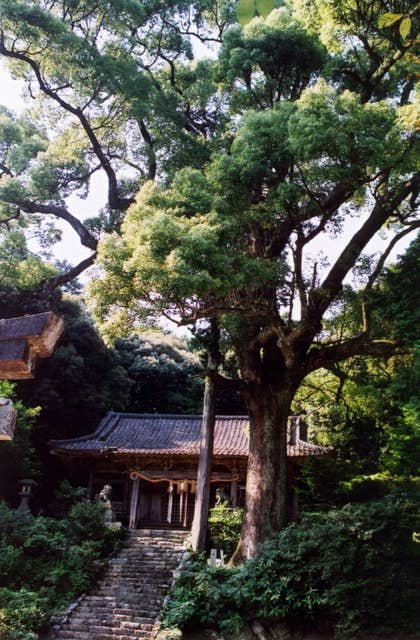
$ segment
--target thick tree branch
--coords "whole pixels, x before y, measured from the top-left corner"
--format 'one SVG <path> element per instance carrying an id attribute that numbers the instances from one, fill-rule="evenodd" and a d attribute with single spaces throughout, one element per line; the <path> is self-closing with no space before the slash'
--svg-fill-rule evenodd
<path id="1" fill-rule="evenodd" d="M 387 58 L 378 66 L 364 79 L 364 88 L 362 89 L 360 98 L 362 103 L 368 102 L 372 96 L 375 90 L 385 76 L 390 70 L 405 54 L 411 47 L 411 43 L 408 46 L 399 48 L 393 55 Z"/>
<path id="2" fill-rule="evenodd" d="M 231 390 L 240 392 L 245 391 L 247 387 L 246 383 L 242 380 L 236 380 L 227 378 L 219 373 L 214 369 L 210 368 L 206 368 L 200 375 L 202 377 L 209 377 L 215 385 L 216 387 Z"/>
<path id="3" fill-rule="evenodd" d="M 331 365 L 354 356 L 390 357 L 398 353 L 403 353 L 403 349 L 397 341 L 393 340 L 376 340 L 370 339 L 364 334 L 334 345 L 313 347 L 306 357 L 301 370 L 302 378 L 311 372 L 321 368 L 331 369 Z"/>
<path id="4" fill-rule="evenodd" d="M 382 254 L 374 270 L 370 276 L 365 288 L 365 291 L 370 290 L 383 269 L 385 262 L 389 256 L 391 252 L 395 246 L 402 238 L 416 229 L 420 227 L 420 221 L 414 221 L 408 226 L 393 237 L 389 243 L 386 249 Z"/>
<path id="5" fill-rule="evenodd" d="M 154 143 L 151 136 L 149 131 L 146 126 L 144 120 L 141 120 L 139 124 L 141 134 L 145 142 L 148 146 L 149 151 L 149 155 L 148 180 L 154 180 L 156 176 L 157 168 L 157 163 L 156 156 L 154 148 Z"/>
<path id="6" fill-rule="evenodd" d="M 341 289 L 344 279 L 356 263 L 364 248 L 396 209 L 408 196 L 419 188 L 420 182 L 420 174 L 417 174 L 400 187 L 399 191 L 386 199 L 378 198 L 367 220 L 351 239 L 334 264 L 320 288 L 313 290 L 310 294 L 309 314 L 312 320 L 320 322 L 324 313 Z"/>
<path id="7" fill-rule="evenodd" d="M 295 249 L 293 252 L 293 256 L 295 268 L 295 278 L 296 286 L 298 291 L 301 309 L 301 319 L 304 320 L 307 318 L 308 308 L 307 300 L 304 281 L 302 271 L 302 260 L 303 262 L 302 248 L 305 242 L 303 232 L 299 230 Z"/>
<path id="8" fill-rule="evenodd" d="M 365 287 L 362 293 L 362 306 L 363 328 L 364 332 L 370 332 L 370 313 L 369 306 L 367 302 L 365 294 L 372 289 L 373 286 L 383 269 L 386 260 L 395 246 L 404 236 L 420 227 L 420 221 L 414 221 L 408 226 L 393 237 L 385 250 L 380 257 L 375 268 L 371 274 Z"/>
<path id="9" fill-rule="evenodd" d="M 96 252 L 90 256 L 79 263 L 79 264 L 65 272 L 57 276 L 52 277 L 45 280 L 41 283 L 40 288 L 48 291 L 52 291 L 57 287 L 72 281 L 88 268 L 95 262 L 96 256 Z"/>
<path id="10" fill-rule="evenodd" d="M 24 200 L 18 204 L 23 210 L 29 213 L 38 213 L 51 215 L 64 220 L 69 223 L 79 236 L 81 244 L 95 251 L 97 247 L 98 241 L 80 221 L 68 211 L 65 207 L 57 205 L 45 205 L 32 202 L 28 200 Z"/>

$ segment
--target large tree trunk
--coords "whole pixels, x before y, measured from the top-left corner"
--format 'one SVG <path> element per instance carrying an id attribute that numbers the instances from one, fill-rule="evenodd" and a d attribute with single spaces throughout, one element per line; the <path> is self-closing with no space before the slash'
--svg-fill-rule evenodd
<path id="1" fill-rule="evenodd" d="M 250 426 L 250 444 L 247 475 L 245 517 L 241 537 L 241 554 L 244 559 L 255 555 L 258 544 L 263 540 L 271 537 L 286 525 L 286 488 L 287 424 L 295 389 L 293 385 L 283 381 L 283 384 L 273 383 L 250 385 L 248 403 Z"/>

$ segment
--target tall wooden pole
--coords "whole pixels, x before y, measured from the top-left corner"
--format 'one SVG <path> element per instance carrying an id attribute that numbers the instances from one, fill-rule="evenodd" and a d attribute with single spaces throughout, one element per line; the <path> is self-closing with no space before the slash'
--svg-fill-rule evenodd
<path id="1" fill-rule="evenodd" d="M 192 528 L 192 548 L 196 551 L 200 551 L 204 549 L 206 540 L 207 526 L 207 520 L 209 508 L 210 487 L 211 473 L 211 462 L 213 450 L 215 415 L 215 384 L 206 376 L 203 408 L 203 415 L 201 433 L 200 452 L 197 479 L 197 486 L 194 513 Z"/>
<path id="2" fill-rule="evenodd" d="M 209 506 L 212 457 L 213 453 L 214 431 L 216 412 L 216 397 L 217 391 L 216 386 L 209 376 L 206 376 L 203 406 L 203 413 L 201 429 L 200 451 L 198 468 L 196 496 L 192 529 L 192 548 L 196 551 L 202 551 L 205 547 Z M 208 369 L 217 370 L 220 361 L 219 342 L 219 328 L 216 320 L 212 320 L 208 345 Z"/>

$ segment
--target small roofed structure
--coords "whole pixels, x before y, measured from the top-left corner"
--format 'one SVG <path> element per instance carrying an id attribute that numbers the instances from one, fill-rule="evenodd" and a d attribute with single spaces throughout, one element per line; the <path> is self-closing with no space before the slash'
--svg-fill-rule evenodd
<path id="1" fill-rule="evenodd" d="M 32 378 L 34 368 L 37 358 L 43 358 L 51 355 L 64 327 L 63 320 L 51 312 L 41 313 L 0 320 L 0 380 L 14 380 Z M 0 440 L 12 440 L 16 421 L 16 412 L 11 401 L 6 398 L 0 398 Z"/>
<path id="2" fill-rule="evenodd" d="M 63 330 L 63 320 L 52 312 L 46 312 L 24 316 L 0 320 L 0 379 L 19 379 L 32 378 L 34 368 L 37 358 L 42 358 L 50 356 Z"/>
<path id="3" fill-rule="evenodd" d="M 150 414 L 129 414 L 109 412 L 93 434 L 72 439 L 51 441 L 49 445 L 51 453 L 60 457 L 77 476 L 89 467 L 88 497 L 92 499 L 106 483 L 112 486 L 112 507 L 117 516 L 131 528 L 146 526 L 161 526 L 190 527 L 193 515 L 200 444 L 201 416 Z M 232 507 L 244 504 L 248 446 L 248 416 L 216 416 L 211 479 L 211 502 L 215 499 L 216 489 L 222 489 L 231 499 Z M 289 516 L 294 519 L 297 515 L 297 495 L 293 488 L 296 466 L 309 456 L 320 456 L 328 454 L 330 450 L 305 441 L 304 422 L 294 415 L 289 421 L 288 456 L 289 502 Z"/>

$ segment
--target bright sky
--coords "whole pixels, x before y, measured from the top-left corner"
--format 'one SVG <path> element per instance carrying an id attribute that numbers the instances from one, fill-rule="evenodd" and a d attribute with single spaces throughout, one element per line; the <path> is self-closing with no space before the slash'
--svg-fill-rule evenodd
<path id="1" fill-rule="evenodd" d="M 82 219 L 95 215 L 105 202 L 107 187 L 105 176 L 99 173 L 94 176 L 88 198 L 84 200 L 71 196 L 67 201 L 70 211 Z M 57 225 L 62 229 L 63 239 L 56 247 L 54 251 L 55 255 L 58 259 L 67 259 L 71 264 L 75 264 L 92 253 L 81 245 L 77 234 L 64 223 L 58 221 Z M 12 79 L 4 67 L 0 65 L 0 103 L 6 106 L 17 113 L 21 113 L 25 107 L 29 106 L 22 97 L 23 86 L 21 82 Z M 311 246 L 311 256 L 323 255 L 328 257 L 330 263 L 339 255 L 345 242 L 356 230 L 357 220 L 349 220 L 341 237 L 333 239 L 325 236 L 316 240 Z M 397 255 L 402 253 L 414 236 L 410 235 L 400 242 L 391 254 L 390 261 L 394 261 Z M 367 253 L 373 253 L 384 249 L 384 241 L 376 238 L 367 246 Z"/>

